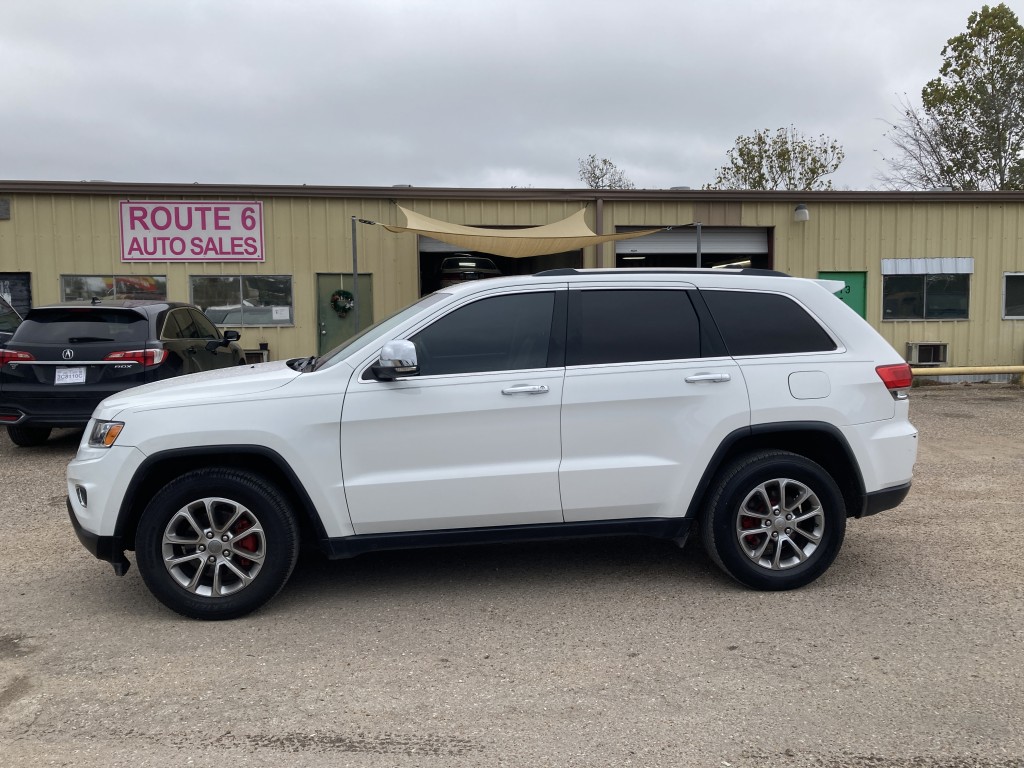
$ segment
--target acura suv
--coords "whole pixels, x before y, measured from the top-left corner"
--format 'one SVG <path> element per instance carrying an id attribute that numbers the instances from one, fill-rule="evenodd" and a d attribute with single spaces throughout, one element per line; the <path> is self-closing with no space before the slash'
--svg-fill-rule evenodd
<path id="1" fill-rule="evenodd" d="M 751 589 L 784 590 L 805 586 L 824 574 L 840 551 L 849 518 L 863 518 L 898 505 L 909 492 L 918 436 L 908 417 L 909 367 L 879 334 L 832 294 L 843 285 L 754 270 L 562 270 L 466 282 L 429 295 L 321 357 L 282 361 L 144 386 L 109 397 L 97 408 L 67 473 L 68 512 L 86 549 L 124 575 L 132 549 L 145 584 L 162 603 L 186 616 L 210 619 L 238 617 L 265 604 L 286 584 L 305 539 L 333 559 L 385 549 L 522 540 L 636 534 L 683 542 L 694 533 L 724 572 Z"/>
<path id="2" fill-rule="evenodd" d="M 18 446 L 34 446 L 46 441 L 54 427 L 84 427 L 100 401 L 127 388 L 185 374 L 233 366 L 245 362 L 237 331 L 220 332 L 197 308 L 188 304 L 159 301 L 95 301 L 91 303 L 61 304 L 30 309 L 5 346 L 0 349 L 0 425 L 5 425 L 10 439 Z"/>

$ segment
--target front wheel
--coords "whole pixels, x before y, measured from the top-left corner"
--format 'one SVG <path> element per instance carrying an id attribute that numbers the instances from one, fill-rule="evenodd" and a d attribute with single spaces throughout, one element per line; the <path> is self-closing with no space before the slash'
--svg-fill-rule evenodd
<path id="1" fill-rule="evenodd" d="M 818 464 L 802 456 L 784 451 L 764 451 L 741 456 L 720 474 L 702 518 L 704 545 L 710 556 L 725 572 L 744 585 L 761 590 L 783 590 L 801 587 L 813 581 L 828 569 L 838 553 L 845 534 L 846 512 L 843 497 L 834 479 Z"/>
<path id="2" fill-rule="evenodd" d="M 248 472 L 231 469 L 215 468 L 191 471 L 173 480 L 156 493 L 142 514 L 136 537 L 136 558 L 141 575 L 151 592 L 166 606 L 185 616 L 203 619 L 233 619 L 252 612 L 273 598 L 283 588 L 297 561 L 299 538 L 296 522 L 283 495 L 275 486 Z"/>

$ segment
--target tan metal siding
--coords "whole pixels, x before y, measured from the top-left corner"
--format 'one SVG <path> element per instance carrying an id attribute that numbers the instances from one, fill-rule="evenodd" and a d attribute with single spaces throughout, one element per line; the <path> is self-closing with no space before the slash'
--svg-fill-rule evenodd
<path id="1" fill-rule="evenodd" d="M 607 233 L 621 226 L 689 225 L 698 211 L 708 226 L 726 224 L 770 228 L 776 269 L 811 278 L 821 270 L 867 272 L 867 318 L 903 354 L 907 341 L 947 341 L 952 365 L 1019 364 L 1024 361 L 1024 320 L 1001 320 L 1003 273 L 1024 271 L 1024 196 L 1009 194 L 768 193 L 679 191 L 465 190 L 227 187 L 164 185 L 59 184 L 10 182 L 11 220 L 0 221 L 0 271 L 32 272 L 33 301 L 37 304 L 57 301 L 61 274 L 166 274 L 171 298 L 188 299 L 190 274 L 292 274 L 296 327 L 243 328 L 243 346 L 267 342 L 275 359 L 312 353 L 316 346 L 316 274 L 352 271 L 352 217 L 402 224 L 395 202 L 432 217 L 470 225 L 523 226 L 553 223 L 586 206 L 588 224 Z M 263 200 L 267 257 L 266 263 L 120 263 L 118 201 L 126 199 Z M 965 321 L 881 321 L 882 258 L 972 257 L 976 268 L 971 280 L 970 319 Z M 373 275 L 373 303 L 377 320 L 415 299 L 420 294 L 416 236 L 389 233 L 379 227 L 357 224 L 360 272 Z M 614 247 L 607 245 L 584 251 L 585 266 L 614 266 Z M 793 209 L 799 201 L 808 205 L 810 221 L 793 222 Z M 598 223 L 598 199 L 604 215 Z"/>
<path id="2" fill-rule="evenodd" d="M 795 275 L 813 277 L 820 271 L 863 271 L 867 273 L 867 318 L 902 355 L 908 341 L 944 341 L 950 345 L 950 365 L 1019 364 L 1024 361 L 1024 320 L 1001 320 L 1003 272 L 1024 270 L 1024 205 L 1017 202 L 1003 204 L 898 202 L 894 203 L 808 203 L 811 217 L 808 222 L 792 222 L 793 203 L 748 203 L 749 215 L 744 215 L 744 225 L 775 226 L 777 268 Z M 973 257 L 975 268 L 971 281 L 969 320 L 882 321 L 882 258 L 927 258 L 931 257 Z"/>

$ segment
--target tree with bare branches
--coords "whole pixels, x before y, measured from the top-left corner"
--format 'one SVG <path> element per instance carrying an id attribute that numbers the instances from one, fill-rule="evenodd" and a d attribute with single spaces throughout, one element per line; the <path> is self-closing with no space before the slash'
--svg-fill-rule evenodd
<path id="1" fill-rule="evenodd" d="M 635 185 L 626 176 L 613 162 L 606 158 L 598 159 L 595 154 L 591 154 L 578 160 L 579 167 L 578 174 L 579 178 L 591 189 L 634 189 Z"/>
<path id="2" fill-rule="evenodd" d="M 1024 188 L 1024 29 L 1011 9 L 1003 3 L 970 14 L 966 32 L 949 39 L 942 50 L 943 61 L 938 76 L 923 87 L 920 108 L 904 97 L 899 105 L 900 117 L 889 125 L 886 135 L 897 151 L 885 159 L 889 169 L 881 175 L 881 181 L 892 189 L 926 189 L 947 187 L 957 190 L 1003 190 Z"/>

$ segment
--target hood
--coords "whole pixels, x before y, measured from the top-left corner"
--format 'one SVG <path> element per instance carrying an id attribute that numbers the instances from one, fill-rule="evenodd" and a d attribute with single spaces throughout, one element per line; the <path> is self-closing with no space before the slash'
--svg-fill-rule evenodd
<path id="1" fill-rule="evenodd" d="M 244 399 L 253 395 L 281 387 L 302 374 L 288 367 L 285 360 L 254 365 L 244 365 L 181 376 L 132 388 L 106 398 L 98 407 L 96 413 L 101 418 L 111 418 L 125 408 L 139 409 L 164 408 L 199 402 L 214 402 L 224 400 Z"/>

